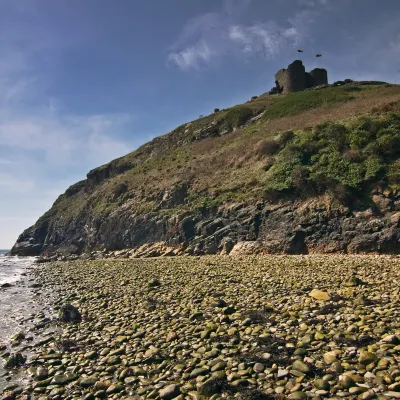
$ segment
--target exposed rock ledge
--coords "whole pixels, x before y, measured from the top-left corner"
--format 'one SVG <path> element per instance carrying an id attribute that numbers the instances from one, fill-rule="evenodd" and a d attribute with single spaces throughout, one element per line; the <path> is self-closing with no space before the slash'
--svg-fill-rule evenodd
<path id="1" fill-rule="evenodd" d="M 332 208 L 320 199 L 301 203 L 282 206 L 274 206 L 260 203 L 254 206 L 239 204 L 229 206 L 207 215 L 175 215 L 170 217 L 161 216 L 157 213 L 126 216 L 116 213 L 100 223 L 91 220 L 77 222 L 66 227 L 57 227 L 46 223 L 29 229 L 22 234 L 11 252 L 15 255 L 37 255 L 65 257 L 99 257 L 99 253 L 105 256 L 153 256 L 182 254 L 193 255 L 216 254 L 259 254 L 356 253 L 380 253 L 395 254 L 400 253 L 400 200 L 380 193 L 373 196 L 377 208 L 355 212 L 343 207 Z"/>

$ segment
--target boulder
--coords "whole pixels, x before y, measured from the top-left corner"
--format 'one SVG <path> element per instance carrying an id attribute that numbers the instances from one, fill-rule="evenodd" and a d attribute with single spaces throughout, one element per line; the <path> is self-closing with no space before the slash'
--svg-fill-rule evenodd
<path id="1" fill-rule="evenodd" d="M 24 357 L 20 352 L 16 352 L 18 353 L 11 354 L 5 362 L 4 364 L 4 368 L 7 369 L 13 369 L 18 368 L 24 365 L 26 361 L 26 357 Z"/>
<path id="2" fill-rule="evenodd" d="M 361 279 L 355 276 L 352 276 L 345 280 L 342 285 L 346 287 L 353 287 L 363 285 L 364 283 Z"/>
<path id="3" fill-rule="evenodd" d="M 232 239 L 228 237 L 225 237 L 221 242 L 221 255 L 228 255 L 232 250 L 234 246 L 234 243 Z"/>
<path id="4" fill-rule="evenodd" d="M 161 399 L 164 399 L 168 400 L 173 399 L 178 396 L 180 395 L 180 390 L 179 386 L 175 385 L 176 384 L 172 384 L 167 386 L 161 390 L 160 391 L 159 395 Z"/>
<path id="5" fill-rule="evenodd" d="M 305 374 L 307 374 L 311 372 L 311 370 L 310 366 L 303 362 L 304 361 L 299 360 L 295 360 L 292 366 L 292 368 Z"/>
<path id="6" fill-rule="evenodd" d="M 374 353 L 366 351 L 361 351 L 359 357 L 358 362 L 363 365 L 367 365 L 376 361 L 377 361 L 378 358 L 377 357 Z"/>
<path id="7" fill-rule="evenodd" d="M 317 300 L 323 301 L 327 301 L 331 299 L 330 295 L 328 293 L 318 289 L 313 289 L 309 294 L 309 296 Z"/>
<path id="8" fill-rule="evenodd" d="M 148 283 L 148 287 L 150 288 L 154 288 L 160 286 L 161 284 L 161 282 L 159 280 L 155 279 L 151 279 Z"/>
<path id="9" fill-rule="evenodd" d="M 82 317 L 80 313 L 77 308 L 70 304 L 65 304 L 60 308 L 59 315 L 59 319 L 61 322 L 68 323 L 78 323 L 82 321 Z"/>
<path id="10" fill-rule="evenodd" d="M 232 256 L 249 255 L 253 255 L 262 253 L 263 249 L 263 245 L 262 242 L 256 241 L 241 241 L 236 244 L 228 255 Z"/>
<path id="11" fill-rule="evenodd" d="M 222 383 L 221 379 L 215 378 L 211 378 L 206 381 L 199 387 L 199 391 L 201 395 L 208 397 L 210 397 L 221 392 L 222 388 Z"/>

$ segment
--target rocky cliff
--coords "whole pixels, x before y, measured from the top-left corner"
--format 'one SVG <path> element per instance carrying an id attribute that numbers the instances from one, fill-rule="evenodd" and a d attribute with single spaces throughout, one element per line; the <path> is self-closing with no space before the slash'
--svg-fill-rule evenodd
<path id="1" fill-rule="evenodd" d="M 400 86 L 353 83 L 342 86 L 285 95 L 261 95 L 244 104 L 221 111 L 184 125 L 146 144 L 134 152 L 89 172 L 86 179 L 70 187 L 34 225 L 21 234 L 11 253 L 19 255 L 60 254 L 79 254 L 98 249 L 117 250 L 138 247 L 149 243 L 160 242 L 189 254 L 229 253 L 236 245 L 236 251 L 296 254 L 314 252 L 367 252 L 400 253 Z"/>

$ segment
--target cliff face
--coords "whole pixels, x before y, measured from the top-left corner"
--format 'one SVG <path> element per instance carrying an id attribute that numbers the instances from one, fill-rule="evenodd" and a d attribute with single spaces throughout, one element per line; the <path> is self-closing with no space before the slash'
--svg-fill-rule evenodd
<path id="1" fill-rule="evenodd" d="M 143 146 L 136 151 L 89 172 L 86 179 L 72 186 L 56 200 L 52 208 L 20 236 L 11 253 L 21 255 L 34 255 L 54 253 L 77 254 L 94 249 L 116 250 L 135 247 L 152 242 L 164 242 L 170 246 L 184 248 L 187 254 L 213 254 L 221 251 L 228 253 L 238 241 L 258 241 L 264 252 L 292 254 L 314 252 L 370 252 L 399 253 L 400 192 L 398 188 L 400 168 L 397 161 L 400 156 L 400 87 L 393 85 L 354 85 L 290 95 L 261 96 L 246 103 L 187 124 Z M 321 105 L 316 99 L 322 92 L 325 102 Z"/>
<path id="2" fill-rule="evenodd" d="M 11 253 L 21 255 L 37 255 L 45 253 L 79 254 L 87 249 L 104 249 L 115 250 L 138 247 L 146 243 L 163 242 L 172 247 L 185 246 L 186 254 L 215 254 L 220 252 L 229 253 L 236 243 L 242 241 L 261 241 L 263 251 L 270 253 L 298 254 L 317 253 L 366 253 L 370 252 L 383 253 L 400 253 L 400 204 L 376 215 L 370 210 L 355 213 L 345 208 L 327 208 L 325 204 L 315 200 L 309 203 L 290 204 L 279 207 L 267 205 L 260 203 L 256 206 L 247 206 L 243 204 L 236 204 L 213 213 L 203 214 L 178 214 L 170 217 L 162 216 L 157 213 L 147 213 L 136 215 L 128 215 L 122 211 L 118 211 L 104 220 L 92 220 L 89 215 L 66 225 L 60 225 L 45 221 L 30 228 L 21 235 Z M 391 204 L 400 203 L 379 195 L 380 200 Z"/>

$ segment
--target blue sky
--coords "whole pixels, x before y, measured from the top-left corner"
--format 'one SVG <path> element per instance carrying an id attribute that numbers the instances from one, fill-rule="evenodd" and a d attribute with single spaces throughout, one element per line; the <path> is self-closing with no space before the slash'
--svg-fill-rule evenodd
<path id="1" fill-rule="evenodd" d="M 222 108 L 245 101 L 251 97 L 269 90 L 273 85 L 275 72 L 298 57 L 297 47 L 305 50 L 301 57 L 309 70 L 317 66 L 328 68 L 330 81 L 341 79 L 376 79 L 400 83 L 400 0 L 81 0 L 0 0 L 0 247 L 9 248 L 23 229 L 31 225 L 69 185 L 84 178 L 88 170 L 127 153 L 147 141 L 203 114 L 207 114 L 216 107 Z M 321 59 L 314 58 L 317 52 L 324 54 Z"/>

